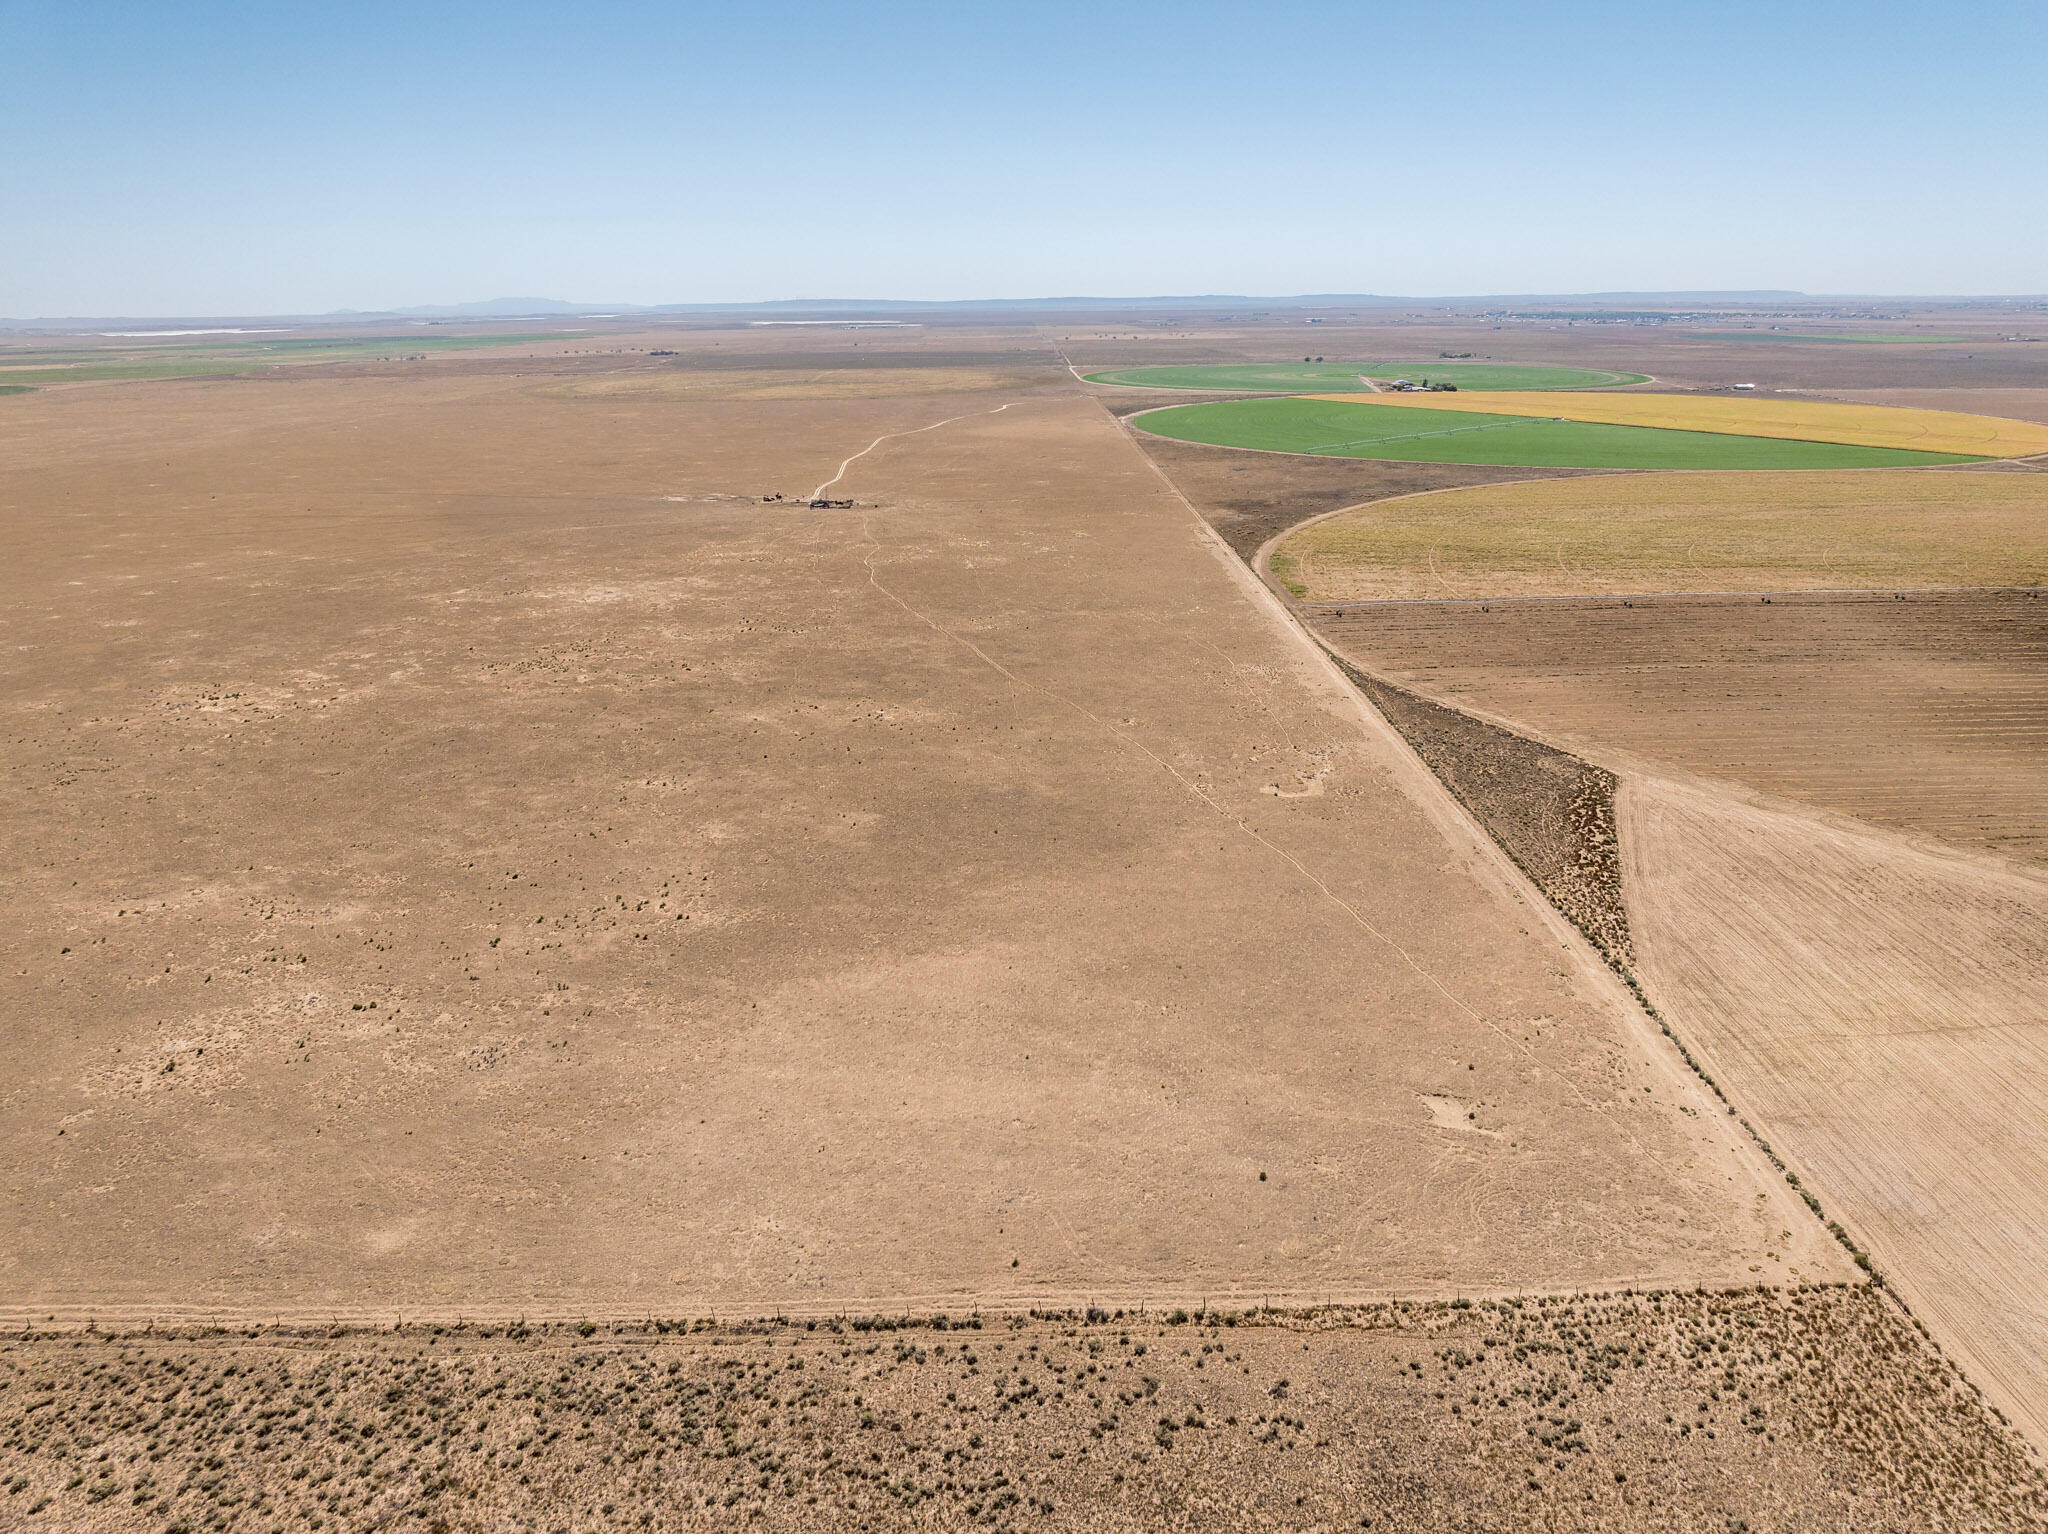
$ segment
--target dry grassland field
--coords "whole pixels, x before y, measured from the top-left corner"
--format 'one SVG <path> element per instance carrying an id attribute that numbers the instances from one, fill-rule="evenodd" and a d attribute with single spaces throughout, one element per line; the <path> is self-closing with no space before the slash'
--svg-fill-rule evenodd
<path id="1" fill-rule="evenodd" d="M 1853 590 L 2048 586 L 2048 476 L 1950 470 L 1904 473 L 1630 475 L 1502 484 L 1441 495 L 1413 495 L 1317 522 L 1284 541 L 1271 568 L 1312 602 Z"/>
<path id="2" fill-rule="evenodd" d="M 17 1308 L 106 1316 L 258 1306 L 302 1314 L 429 1306 L 558 1313 L 1324 1296 L 1830 1273 L 1836 1261 L 1693 1098 L 1631 1012 L 1429 796 L 1350 694 L 1262 608 L 1115 425 L 1050 371 L 1042 391 L 773 402 L 568 400 L 525 377 L 183 384 L 156 395 L 153 443 L 121 458 L 82 452 L 105 406 L 83 390 L 31 402 L 9 501 L 31 507 L 14 572 L 22 664 L 14 805 L 30 876 L 15 885 L 11 1193 L 24 1233 L 0 1267 Z M 878 438 L 847 470 L 853 510 L 817 513 L 760 495 L 811 491 Z"/>
<path id="3" fill-rule="evenodd" d="M 2048 857 L 2048 475 L 1963 472 L 1623 476 L 1490 486 L 1396 499 L 1314 522 L 1281 542 L 1270 566 L 1316 612 L 1325 631 L 1370 655 L 1387 674 L 1485 715 L 1513 719 L 1578 751 L 1653 761 L 1897 827 L 2038 860 Z"/>
<path id="4" fill-rule="evenodd" d="M 2043 1528 L 2048 1514 L 2034 1452 L 1994 1415 L 2023 1388 L 1979 1365 L 1967 1303 L 1932 1316 L 1960 1372 L 1860 1270 L 1854 1156 L 1800 1155 L 1834 1232 L 1674 1040 L 1202 518 L 1247 554 L 1291 517 L 1373 492 L 1487 479 L 1455 465 L 1328 464 L 1235 476 L 1227 450 L 1140 442 L 1078 370 L 1284 359 L 1296 339 L 1256 327 L 1085 347 L 1070 316 L 889 331 L 628 326 L 404 360 L 362 356 L 200 376 L 69 379 L 0 401 L 10 878 L 0 908 L 0 1227 L 0 1525 L 88 1530 L 804 1527 L 1602 1529 Z M 1501 361 L 1628 371 L 1621 353 L 1517 336 Z M 1346 352 L 1422 356 L 1457 337 L 1388 322 Z M 1643 973 L 1685 972 L 1653 923 Z"/>

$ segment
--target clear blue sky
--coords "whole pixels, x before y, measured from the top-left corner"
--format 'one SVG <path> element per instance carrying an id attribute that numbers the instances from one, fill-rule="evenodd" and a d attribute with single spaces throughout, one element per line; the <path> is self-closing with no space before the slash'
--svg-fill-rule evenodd
<path id="1" fill-rule="evenodd" d="M 0 0 L 0 315 L 273 314 L 531 295 L 597 301 L 1348 291 L 1413 294 L 1777 287 L 1823 292 L 2048 292 L 2048 2 L 1960 0 L 1947 4 L 1638 0 L 1180 4 L 1109 0 L 1080 4 L 574 3 Z"/>

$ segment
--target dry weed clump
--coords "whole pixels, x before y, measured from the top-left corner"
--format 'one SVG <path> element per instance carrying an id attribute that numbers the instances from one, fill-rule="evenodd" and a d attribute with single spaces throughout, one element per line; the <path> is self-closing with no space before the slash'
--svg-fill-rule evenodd
<path id="1" fill-rule="evenodd" d="M 1464 804 L 1539 889 L 1615 965 L 1625 971 L 1632 960 L 1627 911 L 1622 890 L 1614 802 L 1618 781 L 1613 772 L 1385 682 L 1332 652 L 1335 663 L 1415 749 L 1439 780 Z"/>
<path id="2" fill-rule="evenodd" d="M 540 1327 L 425 1327 L 319 1334 L 266 1329 L 182 1336 L 22 1335 L 0 1353 L 0 1525 L 65 1530 L 495 1530 L 951 1528 L 1619 1529 L 2048 1528 L 2048 1491 L 2030 1458 L 1947 1363 L 1870 1289 L 1827 1288 L 1405 1304 L 1305 1313 L 1050 1314 L 1009 1318 Z"/>

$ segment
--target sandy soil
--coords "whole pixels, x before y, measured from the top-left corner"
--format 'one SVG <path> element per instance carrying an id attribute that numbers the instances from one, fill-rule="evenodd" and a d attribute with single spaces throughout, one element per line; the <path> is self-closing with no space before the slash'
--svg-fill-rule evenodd
<path id="1" fill-rule="evenodd" d="M 1113 422 L 1055 367 L 1031 390 L 782 399 L 558 397 L 615 362 L 599 356 L 538 372 L 533 360 L 49 390 L 0 415 L 8 678 L 7 814 L 22 871 L 5 892 L 0 1138 L 7 1164 L 0 1310 L 41 1315 L 607 1314 L 1455 1292 L 1836 1275 L 1843 1259 L 1598 966 L 1315 655 L 1295 641 Z M 889 442 L 851 467 L 843 513 L 759 500 L 812 487 L 873 438 L 964 413 L 954 426 Z M 998 335 L 952 342 L 975 370 L 1023 344 Z"/>
<path id="2" fill-rule="evenodd" d="M 2048 1513 L 2041 1476 L 1965 1384 L 1867 1287 L 1709 1295 L 1671 1293 L 1471 1307 L 1404 1306 L 1308 1317 L 1049 1317 L 1037 1320 L 486 1331 L 414 1327 L 375 1334 L 24 1338 L 0 1344 L 0 1504 L 33 1528 L 91 1531 L 238 1526 L 493 1530 L 962 1528 L 1064 1530 L 1688 1531 L 2039 1530 Z"/>
<path id="3" fill-rule="evenodd" d="M 1774 1143 L 1856 1230 L 1946 1347 L 2038 1443 L 2048 1437 L 2048 1284 L 2043 1281 L 2048 1148 L 2040 1134 L 2048 1075 L 2048 878 L 1989 860 L 1930 850 L 1856 825 L 1749 802 L 1711 786 L 1632 776 L 1619 797 L 1625 879 L 1643 980 L 1677 1028 Z"/>

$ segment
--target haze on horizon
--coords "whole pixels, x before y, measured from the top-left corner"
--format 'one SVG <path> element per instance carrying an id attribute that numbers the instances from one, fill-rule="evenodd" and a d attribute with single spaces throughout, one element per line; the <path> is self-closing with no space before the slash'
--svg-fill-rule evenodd
<path id="1" fill-rule="evenodd" d="M 0 165 L 0 316 L 287 314 L 386 309 L 518 294 L 637 304 L 831 297 L 955 299 L 1076 294 L 1508 293 L 1776 289 L 1822 293 L 2011 294 L 2048 292 L 2048 202 L 2028 187 L 2048 151 L 2048 11 L 2022 0 L 1982 0 L 1941 11 L 1906 5 L 1683 3 L 1651 10 L 1594 0 L 1530 10 L 1488 0 L 1450 12 L 1403 5 L 1032 5 L 991 12 L 917 3 L 880 10 L 785 0 L 739 9 L 635 3 L 321 7 L 204 1 L 174 8 L 0 0 L 0 88 L 14 107 L 11 151 Z"/>

